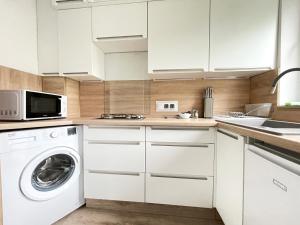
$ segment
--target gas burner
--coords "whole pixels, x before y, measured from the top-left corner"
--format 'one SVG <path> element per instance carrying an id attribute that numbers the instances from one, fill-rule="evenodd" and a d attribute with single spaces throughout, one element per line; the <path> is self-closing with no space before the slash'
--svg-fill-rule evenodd
<path id="1" fill-rule="evenodd" d="M 122 119 L 127 120 L 125 119 L 130 120 L 140 120 L 144 119 L 144 116 L 139 114 L 102 114 L 100 118 L 98 119 Z"/>

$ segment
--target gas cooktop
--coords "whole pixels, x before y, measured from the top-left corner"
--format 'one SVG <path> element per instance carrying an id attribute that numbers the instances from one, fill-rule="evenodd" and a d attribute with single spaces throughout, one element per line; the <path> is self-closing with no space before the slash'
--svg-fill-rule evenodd
<path id="1" fill-rule="evenodd" d="M 141 120 L 145 118 L 143 115 L 139 114 L 103 114 L 97 119 L 116 119 L 133 120 Z"/>

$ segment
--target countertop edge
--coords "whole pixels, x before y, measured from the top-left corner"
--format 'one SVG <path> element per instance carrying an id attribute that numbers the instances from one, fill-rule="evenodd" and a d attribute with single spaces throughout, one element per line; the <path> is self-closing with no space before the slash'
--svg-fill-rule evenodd
<path id="1" fill-rule="evenodd" d="M 185 127 L 215 127 L 230 130 L 228 131 L 234 132 L 242 136 L 244 136 L 258 139 L 277 146 L 288 149 L 292 151 L 300 153 L 300 135 L 291 135 L 279 136 L 261 132 L 259 131 L 234 125 L 216 121 L 212 119 L 196 119 L 182 120 L 174 119 L 152 118 L 137 121 L 111 120 L 98 120 L 94 118 L 72 118 L 68 119 L 61 119 L 38 121 L 16 122 L 0 122 L 0 131 L 2 132 L 15 130 L 30 129 L 52 127 L 59 126 L 78 125 L 113 126 L 161 126 L 174 127 L 178 126 Z"/>

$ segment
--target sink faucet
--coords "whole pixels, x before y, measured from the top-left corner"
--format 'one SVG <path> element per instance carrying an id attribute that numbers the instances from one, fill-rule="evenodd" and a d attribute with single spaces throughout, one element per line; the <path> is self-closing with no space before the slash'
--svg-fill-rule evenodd
<path id="1" fill-rule="evenodd" d="M 285 75 L 291 72 L 300 71 L 300 68 L 292 68 L 287 70 L 286 70 L 279 74 L 276 78 L 277 79 L 274 79 L 272 86 L 271 94 L 274 94 L 275 93 L 278 81 Z"/>

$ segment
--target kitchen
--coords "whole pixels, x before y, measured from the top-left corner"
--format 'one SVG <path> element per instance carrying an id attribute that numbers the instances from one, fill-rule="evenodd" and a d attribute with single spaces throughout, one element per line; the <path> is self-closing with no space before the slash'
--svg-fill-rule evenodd
<path id="1" fill-rule="evenodd" d="M 0 148 L 1 177 L 0 224 L 9 225 L 79 225 L 83 224 L 154 225 L 197 225 L 219 224 L 232 225 L 299 225 L 300 191 L 300 75 L 300 0 L 294 0 L 89 0 L 17 0 L 0 2 L 1 27 L 0 44 Z"/>

